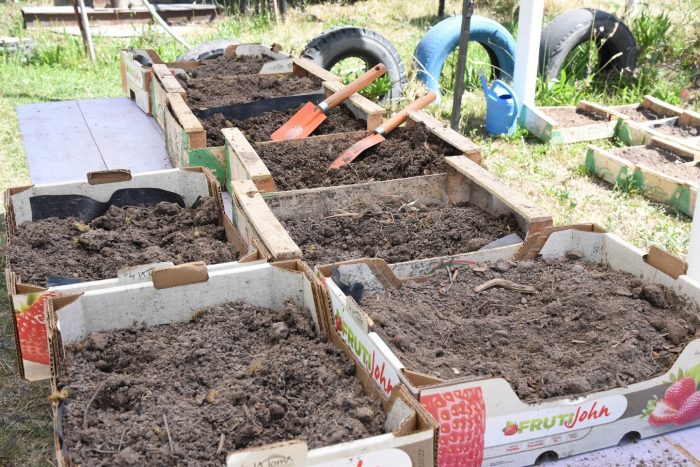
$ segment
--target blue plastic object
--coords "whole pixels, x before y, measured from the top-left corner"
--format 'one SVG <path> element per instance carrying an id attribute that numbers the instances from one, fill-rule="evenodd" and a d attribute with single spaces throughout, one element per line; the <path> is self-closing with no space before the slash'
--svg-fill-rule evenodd
<path id="1" fill-rule="evenodd" d="M 517 126 L 519 104 L 518 99 L 514 91 L 505 82 L 498 80 L 494 81 L 490 89 L 483 74 L 479 75 L 486 99 L 487 106 L 486 115 L 486 128 L 487 132 L 493 135 L 509 135 L 513 134 Z"/>
<path id="2" fill-rule="evenodd" d="M 440 88 L 439 81 L 444 63 L 450 53 L 457 47 L 459 40 L 462 16 L 454 16 L 441 21 L 430 29 L 420 41 L 414 52 L 414 57 L 418 71 L 417 78 L 440 98 Z M 515 40 L 505 27 L 493 20 L 482 16 L 475 15 L 471 17 L 469 41 L 478 43 L 485 48 L 494 67 L 498 78 L 511 80 L 514 70 L 514 61 L 516 46 Z"/>

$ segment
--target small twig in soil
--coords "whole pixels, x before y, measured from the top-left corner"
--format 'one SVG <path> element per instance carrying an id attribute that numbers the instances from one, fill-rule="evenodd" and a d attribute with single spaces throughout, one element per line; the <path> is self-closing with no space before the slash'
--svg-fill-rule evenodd
<path id="1" fill-rule="evenodd" d="M 478 312 L 483 308 L 490 303 L 490 300 L 487 299 L 476 308 L 476 312 Z"/>
<path id="2" fill-rule="evenodd" d="M 350 212 L 344 212 L 324 217 L 323 218 L 323 219 L 327 219 L 341 217 L 361 217 L 367 211 L 364 211 L 360 213 Z"/>
<path id="3" fill-rule="evenodd" d="M 533 294 L 537 293 L 537 289 L 533 286 L 526 285 L 517 283 L 501 278 L 496 278 L 488 281 L 478 286 L 473 289 L 475 293 L 480 293 L 491 288 L 495 287 L 499 287 L 517 291 L 524 293 L 528 293 Z"/>
<path id="4" fill-rule="evenodd" d="M 221 433 L 219 442 L 217 450 L 217 455 L 220 454 L 224 447 L 224 445 L 226 437 L 224 433 Z"/>
<path id="5" fill-rule="evenodd" d="M 169 429 L 167 420 L 167 416 L 163 413 L 163 417 L 167 436 L 171 453 L 175 452 L 174 451 L 174 448 L 172 438 Z"/>
<path id="6" fill-rule="evenodd" d="M 121 435 L 119 441 L 117 449 L 117 453 L 120 453 L 123 441 L 124 436 L 128 429 L 128 427 L 123 430 Z"/>
<path id="7" fill-rule="evenodd" d="M 101 453 L 110 454 L 117 452 L 118 451 L 110 450 L 105 450 L 94 448 L 88 448 L 88 450 L 95 452 Z"/>
<path id="8" fill-rule="evenodd" d="M 571 340 L 572 343 L 581 344 L 588 344 L 588 342 L 587 341 L 577 340 Z"/>
<path id="9" fill-rule="evenodd" d="M 88 411 L 91 405 L 100 391 L 102 389 L 106 382 L 102 382 L 98 387 L 92 396 L 89 400 L 84 410 L 83 417 L 83 430 L 87 429 L 87 417 Z"/>

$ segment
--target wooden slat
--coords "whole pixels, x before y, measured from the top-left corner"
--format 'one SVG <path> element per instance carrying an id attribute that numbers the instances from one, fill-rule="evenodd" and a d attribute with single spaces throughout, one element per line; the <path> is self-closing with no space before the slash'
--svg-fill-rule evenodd
<path id="1" fill-rule="evenodd" d="M 202 148 L 206 147 L 206 132 L 198 119 L 191 111 L 180 94 L 168 94 L 167 97 L 169 107 L 173 115 L 179 123 L 183 130 L 187 134 L 189 142 L 189 148 Z"/>
<path id="2" fill-rule="evenodd" d="M 479 165 L 475 163 L 463 156 L 450 156 L 445 159 L 447 164 L 459 173 L 488 192 L 506 206 L 524 218 L 529 226 L 531 231 L 535 232 L 541 230 L 546 227 L 552 225 L 552 218 L 544 213 L 539 207 L 531 203 L 520 194 L 501 182 L 492 174 Z"/>
<path id="3" fill-rule="evenodd" d="M 232 181 L 237 180 L 252 180 L 255 184 L 258 190 L 265 192 L 272 192 L 277 191 L 275 183 L 268 169 L 242 133 L 236 128 L 226 128 L 221 130 L 226 140 L 227 152 L 229 167 L 229 175 Z"/>
<path id="4" fill-rule="evenodd" d="M 161 129 L 165 129 L 165 113 L 168 103 L 167 95 L 170 93 L 179 94 L 182 98 L 184 102 L 187 102 L 186 92 L 181 86 L 168 67 L 163 64 L 154 64 L 152 73 L 151 84 L 151 111 Z"/>
<path id="5" fill-rule="evenodd" d="M 367 121 L 367 130 L 372 130 L 381 125 L 383 117 L 386 111 L 384 108 L 366 98 L 357 92 L 345 101 L 344 105 L 349 108 L 356 117 Z M 345 86 L 341 81 L 327 81 L 323 83 L 324 91 L 327 96 L 336 92 Z"/>
<path id="6" fill-rule="evenodd" d="M 163 88 L 164 92 L 169 93 L 176 93 L 181 94 L 184 100 L 186 93 L 180 84 L 170 70 L 167 65 L 161 64 L 154 64 L 152 68 L 153 75 L 158 79 Z"/>
<path id="7" fill-rule="evenodd" d="M 310 75 L 315 76 L 325 81 L 341 81 L 340 77 L 304 58 L 298 57 L 300 58 L 294 58 L 293 67 L 293 74 L 296 76 L 308 76 Z"/>
<path id="8" fill-rule="evenodd" d="M 415 111 L 409 112 L 409 119 L 415 122 L 420 123 L 426 126 L 430 132 L 457 149 L 474 162 L 481 163 L 481 148 L 470 139 L 460 134 L 453 130 L 446 124 L 439 121 L 423 110 Z"/>
<path id="9" fill-rule="evenodd" d="M 652 96 L 646 95 L 642 103 L 642 107 L 646 108 L 656 113 L 666 117 L 673 116 L 677 116 L 683 113 L 683 109 Z"/>
<path id="10" fill-rule="evenodd" d="M 249 180 L 232 181 L 233 195 L 240 210 L 238 218 L 242 213 L 247 219 L 262 243 L 270 254 L 273 261 L 301 258 L 302 252 L 269 208 L 254 183 Z"/>

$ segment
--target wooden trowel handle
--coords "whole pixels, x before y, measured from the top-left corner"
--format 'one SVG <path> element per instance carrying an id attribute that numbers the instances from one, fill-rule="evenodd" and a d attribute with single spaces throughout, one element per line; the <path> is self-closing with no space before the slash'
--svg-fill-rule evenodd
<path id="1" fill-rule="evenodd" d="M 386 67 L 381 63 L 376 65 L 359 77 L 341 89 L 324 100 L 319 106 L 325 113 L 340 104 L 356 92 L 362 89 L 386 72 Z"/>
<path id="2" fill-rule="evenodd" d="M 429 93 L 421 97 L 408 105 L 394 115 L 377 128 L 374 131 L 383 135 L 389 133 L 399 126 L 408 118 L 408 114 L 410 111 L 423 109 L 433 102 L 436 98 L 436 94 L 433 92 L 429 92 Z"/>

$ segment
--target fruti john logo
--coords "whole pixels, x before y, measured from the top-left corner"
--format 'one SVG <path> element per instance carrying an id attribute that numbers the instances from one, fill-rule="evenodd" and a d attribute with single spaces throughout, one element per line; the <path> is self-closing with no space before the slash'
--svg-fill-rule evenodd
<path id="1" fill-rule="evenodd" d="M 532 432 L 555 429 L 560 432 L 563 429 L 573 430 L 579 425 L 589 425 L 591 421 L 599 420 L 603 422 L 612 415 L 609 409 L 605 404 L 599 404 L 596 400 L 590 407 L 580 406 L 575 411 L 553 415 L 526 419 L 518 421 L 507 421 L 502 431 L 505 436 L 511 436 L 525 432 Z"/>

